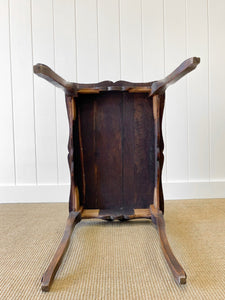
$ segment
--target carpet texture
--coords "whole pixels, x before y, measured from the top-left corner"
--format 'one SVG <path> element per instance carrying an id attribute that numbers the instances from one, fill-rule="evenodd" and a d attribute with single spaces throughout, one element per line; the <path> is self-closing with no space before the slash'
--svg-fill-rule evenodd
<path id="1" fill-rule="evenodd" d="M 99 220 L 86 220 L 79 223 L 72 234 L 70 245 L 58 271 L 55 280 L 49 293 L 42 292 L 40 281 L 42 275 L 49 263 L 61 239 L 68 213 L 66 204 L 62 203 L 54 204 L 0 204 L 0 219 L 1 229 L 0 242 L 1 246 L 0 279 L 0 299 L 85 299 L 89 300 L 106 299 L 225 299 L 225 199 L 208 199 L 201 200 L 165 201 L 165 216 L 167 236 L 175 255 L 184 268 L 187 274 L 187 284 L 179 287 L 174 281 L 161 250 L 158 234 L 153 224 L 148 220 L 135 220 L 124 223 L 116 222 L 110 223 Z"/>

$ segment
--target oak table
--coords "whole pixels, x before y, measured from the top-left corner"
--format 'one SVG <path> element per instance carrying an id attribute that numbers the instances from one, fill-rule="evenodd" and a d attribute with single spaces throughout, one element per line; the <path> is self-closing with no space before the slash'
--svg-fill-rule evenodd
<path id="1" fill-rule="evenodd" d="M 135 83 L 124 81 L 107 81 L 91 84 L 84 84 L 68 82 L 63 79 L 48 67 L 42 64 L 34 65 L 34 73 L 64 90 L 69 123 L 68 161 L 70 170 L 71 184 L 69 202 L 69 213 L 64 234 L 60 244 L 50 264 L 42 278 L 42 291 L 49 291 L 59 265 L 68 245 L 72 231 L 75 225 L 83 219 L 96 218 L 108 221 L 125 221 L 141 218 L 151 219 L 158 229 L 162 249 L 167 262 L 177 283 L 182 284 L 186 283 L 186 274 L 182 267 L 175 257 L 169 245 L 166 235 L 164 217 L 164 202 L 161 178 L 164 157 L 163 152 L 164 145 L 162 135 L 162 121 L 166 88 L 194 69 L 200 62 L 200 58 L 194 57 L 186 60 L 173 72 L 163 80 L 143 83 Z"/>

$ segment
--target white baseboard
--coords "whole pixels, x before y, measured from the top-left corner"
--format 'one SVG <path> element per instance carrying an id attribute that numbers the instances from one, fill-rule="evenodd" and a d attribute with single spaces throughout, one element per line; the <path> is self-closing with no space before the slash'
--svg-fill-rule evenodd
<path id="1" fill-rule="evenodd" d="M 52 185 L 50 184 L 48 185 L 32 185 L 10 186 L 0 186 L 0 203 L 33 203 L 56 202 L 68 202 L 70 186 L 69 184 Z M 218 198 L 225 198 L 225 181 L 201 182 L 171 182 L 163 183 L 163 187 L 165 200 L 185 199 L 189 199 Z"/>
<path id="2" fill-rule="evenodd" d="M 32 185 L 10 186 L 0 186 L 0 203 L 34 203 L 57 202 L 68 202 L 70 188 L 69 184 L 59 185 Z"/>
<path id="3" fill-rule="evenodd" d="M 215 198 L 225 198 L 225 180 L 221 181 L 210 181 L 212 182 L 204 181 L 180 182 L 171 182 L 163 183 L 163 187 L 164 195 L 165 200 L 186 199 L 194 199 Z"/>

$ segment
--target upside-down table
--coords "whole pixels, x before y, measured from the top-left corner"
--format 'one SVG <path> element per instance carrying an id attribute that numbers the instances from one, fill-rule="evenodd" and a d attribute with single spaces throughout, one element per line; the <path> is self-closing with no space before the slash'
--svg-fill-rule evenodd
<path id="1" fill-rule="evenodd" d="M 69 213 L 64 234 L 60 244 L 51 262 L 42 279 L 42 291 L 49 291 L 59 265 L 68 245 L 72 231 L 75 225 L 83 219 L 96 218 L 108 221 L 125 221 L 141 218 L 151 219 L 157 227 L 163 252 L 169 266 L 176 281 L 181 284 L 186 283 L 186 273 L 175 257 L 170 247 L 165 233 L 164 212 L 164 202 L 161 178 L 164 157 L 163 153 L 162 122 L 166 88 L 194 69 L 200 62 L 199 58 L 194 57 L 186 60 L 173 72 L 163 80 L 144 83 L 133 83 L 125 81 L 105 81 L 93 84 L 83 84 L 67 82 L 46 66 L 42 64 L 34 65 L 34 73 L 50 82 L 54 85 L 63 89 L 65 94 L 69 125 L 68 159 L 71 179 L 71 184 L 69 202 Z"/>

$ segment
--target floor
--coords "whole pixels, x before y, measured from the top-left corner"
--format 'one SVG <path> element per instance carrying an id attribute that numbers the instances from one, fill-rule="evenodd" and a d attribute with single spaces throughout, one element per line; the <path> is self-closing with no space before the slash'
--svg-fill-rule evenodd
<path id="1" fill-rule="evenodd" d="M 117 221 L 113 222 L 108 222 L 100 220 L 84 220 L 76 226 L 72 236 L 70 245 L 58 271 L 50 292 L 46 293 L 41 291 L 40 280 L 56 249 L 63 233 L 66 220 L 68 213 L 67 204 L 63 203 L 52 204 L 0 204 L 0 258 L 0 275 L 1 299 L 94 299 L 200 299 L 225 299 L 225 199 L 203 199 L 199 200 L 165 201 L 165 219 L 168 239 L 175 255 L 184 268 L 187 274 L 187 285 L 179 286 L 175 283 L 161 251 L 158 234 L 150 220 L 137 220 L 121 223 Z"/>

